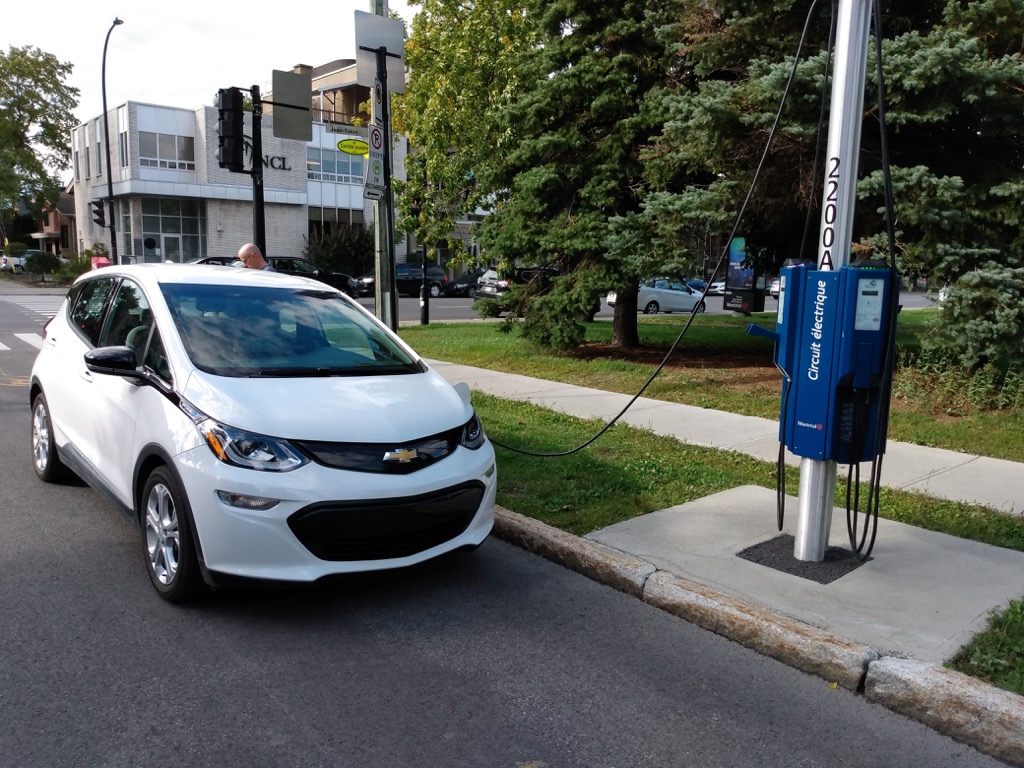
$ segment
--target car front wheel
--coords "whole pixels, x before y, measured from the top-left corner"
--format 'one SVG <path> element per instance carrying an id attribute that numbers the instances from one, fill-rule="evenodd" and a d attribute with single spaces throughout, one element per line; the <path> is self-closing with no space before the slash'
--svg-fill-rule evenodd
<path id="1" fill-rule="evenodd" d="M 38 477 L 43 481 L 49 483 L 56 483 L 66 478 L 68 474 L 68 470 L 59 457 L 54 439 L 53 429 L 45 397 L 41 393 L 35 397 L 32 408 L 32 426 L 31 431 L 33 467 Z"/>
<path id="2" fill-rule="evenodd" d="M 699 313 L 704 313 L 706 310 L 706 306 L 704 302 L 700 302 L 697 306 L 696 312 Z"/>
<path id="3" fill-rule="evenodd" d="M 659 310 L 659 304 L 655 301 L 650 301 L 644 308 L 644 313 L 649 315 L 653 314 L 657 314 Z"/>
<path id="4" fill-rule="evenodd" d="M 141 543 L 150 579 L 160 596 L 170 602 L 180 602 L 195 596 L 204 589 L 190 523 L 188 500 L 176 477 L 165 467 L 158 467 L 149 475 L 143 494 Z"/>

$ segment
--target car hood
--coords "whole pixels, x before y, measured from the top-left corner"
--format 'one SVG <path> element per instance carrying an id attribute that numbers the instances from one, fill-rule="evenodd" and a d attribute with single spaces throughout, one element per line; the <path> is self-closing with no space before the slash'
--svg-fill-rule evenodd
<path id="1" fill-rule="evenodd" d="M 277 378 L 235 378 L 218 376 L 195 370 L 186 383 L 182 396 L 208 416 L 227 425 L 271 436 L 297 440 L 316 440 L 342 442 L 386 442 L 403 441 L 435 434 L 465 424 L 474 410 L 441 375 L 432 370 L 416 374 L 355 377 Z"/>

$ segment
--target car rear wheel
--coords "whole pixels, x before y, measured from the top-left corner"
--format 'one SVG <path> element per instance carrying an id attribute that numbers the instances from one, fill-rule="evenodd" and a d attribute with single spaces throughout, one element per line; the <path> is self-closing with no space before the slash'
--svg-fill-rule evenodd
<path id="1" fill-rule="evenodd" d="M 141 542 L 149 576 L 153 585 L 162 598 L 170 602 L 180 602 L 195 596 L 203 589 L 196 548 L 191 529 L 188 500 L 176 477 L 165 467 L 158 467 L 149 475 L 143 494 Z"/>
<path id="2" fill-rule="evenodd" d="M 659 310 L 659 304 L 655 301 L 650 301 L 644 308 L 644 314 L 657 314 Z"/>
<path id="3" fill-rule="evenodd" d="M 39 393 L 34 400 L 32 410 L 32 427 L 31 431 L 33 467 L 37 476 L 43 481 L 49 483 L 57 483 L 69 476 L 69 471 L 59 457 L 54 440 L 53 430 L 46 400 L 43 395 Z"/>
<path id="4" fill-rule="evenodd" d="M 436 283 L 430 283 L 428 287 L 430 296 L 432 298 L 436 298 L 440 297 L 442 293 L 441 286 Z"/>

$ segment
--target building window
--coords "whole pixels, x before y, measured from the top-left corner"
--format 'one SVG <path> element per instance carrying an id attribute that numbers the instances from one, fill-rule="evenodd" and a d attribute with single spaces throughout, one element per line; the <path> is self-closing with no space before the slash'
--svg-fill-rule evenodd
<path id="1" fill-rule="evenodd" d="M 354 184 L 362 184 L 364 177 L 364 156 L 346 154 L 334 149 L 309 147 L 307 151 L 307 177 L 312 180 Z"/>
<path id="2" fill-rule="evenodd" d="M 143 131 L 139 131 L 139 159 L 141 167 L 146 167 L 176 170 L 195 170 L 195 164 L 194 137 L 177 136 Z"/>
<path id="3" fill-rule="evenodd" d="M 75 181 L 80 181 L 81 177 L 79 167 L 79 153 L 76 149 L 73 156 L 74 176 Z"/>
<path id="4" fill-rule="evenodd" d="M 202 201 L 188 198 L 162 198 L 150 197 L 142 199 L 142 240 L 145 245 L 144 257 L 146 261 L 169 260 L 179 262 L 188 261 L 205 255 L 205 235 L 206 231 L 205 208 Z"/>

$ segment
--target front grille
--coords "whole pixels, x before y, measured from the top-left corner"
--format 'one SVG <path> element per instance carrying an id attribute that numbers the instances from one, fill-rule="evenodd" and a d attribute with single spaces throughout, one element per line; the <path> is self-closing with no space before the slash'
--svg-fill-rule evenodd
<path id="1" fill-rule="evenodd" d="M 295 444 L 317 462 L 327 467 L 363 472 L 395 474 L 408 474 L 425 468 L 445 458 L 455 451 L 461 441 L 464 427 L 460 427 L 441 433 L 399 444 L 393 443 L 352 443 L 317 441 L 296 441 Z"/>
<path id="2" fill-rule="evenodd" d="M 288 517 L 288 525 L 301 543 L 319 559 L 334 561 L 383 560 L 410 556 L 444 543 L 463 533 L 470 524 L 482 501 L 485 490 L 483 483 L 472 481 L 440 491 L 413 497 L 352 502 L 325 502 L 312 505 Z"/>

